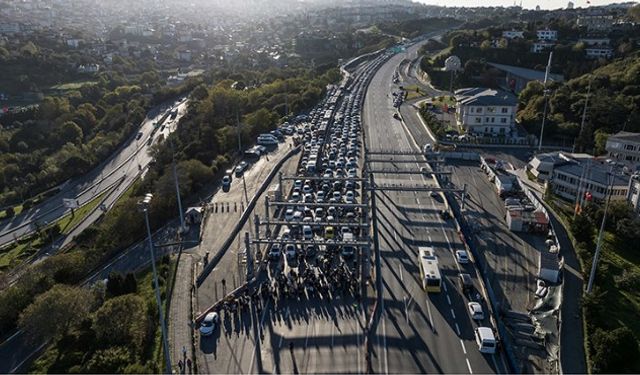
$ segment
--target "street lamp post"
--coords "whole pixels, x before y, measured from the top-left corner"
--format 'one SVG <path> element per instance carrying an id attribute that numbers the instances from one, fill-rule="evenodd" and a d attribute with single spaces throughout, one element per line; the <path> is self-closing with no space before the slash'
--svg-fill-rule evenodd
<path id="1" fill-rule="evenodd" d="M 545 101 L 542 120 L 540 136 L 538 148 L 538 152 L 542 151 L 541 150 L 543 139 L 544 130 L 547 113 L 548 104 L 549 96 L 548 98 L 549 91 L 547 88 L 547 83 L 550 72 L 551 64 L 552 60 L 553 52 L 550 52 L 549 57 L 548 63 L 546 68 L 543 86 L 543 93 Z"/>
<path id="2" fill-rule="evenodd" d="M 610 172 L 608 177 L 607 186 L 605 190 L 606 197 L 605 198 L 605 205 L 604 214 L 602 219 L 597 241 L 597 243 L 594 255 L 586 292 L 589 294 L 592 292 L 594 282 L 601 249 L 602 242 L 606 221 L 611 195 L 611 191 L 613 183 L 614 177 L 612 168 Z"/>
<path id="3" fill-rule="evenodd" d="M 166 365 L 165 373 L 170 374 L 172 373 L 171 359 L 169 349 L 166 322 L 164 318 L 164 313 L 162 307 L 159 287 L 153 243 L 148 215 L 148 210 L 153 194 L 146 194 L 144 199 L 138 203 L 138 207 L 144 214 L 149 246 L 153 275 L 155 294 L 157 305 L 158 305 L 159 317 L 161 327 L 165 360 L 165 367 Z"/>
<path id="4" fill-rule="evenodd" d="M 172 168 L 176 193 L 180 222 L 180 229 L 179 233 L 185 232 L 185 224 L 183 212 L 179 186 L 177 171 L 176 167 L 175 154 L 173 143 L 169 136 L 172 155 Z"/>

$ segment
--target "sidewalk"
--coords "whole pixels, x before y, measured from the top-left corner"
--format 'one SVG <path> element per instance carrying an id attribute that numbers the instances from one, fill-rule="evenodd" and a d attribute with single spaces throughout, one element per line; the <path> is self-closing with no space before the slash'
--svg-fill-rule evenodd
<path id="1" fill-rule="evenodd" d="M 172 364 L 174 373 L 180 373 L 178 365 L 179 361 L 186 362 L 189 358 L 192 364 L 195 363 L 193 349 L 193 330 L 191 325 L 192 319 L 192 291 L 194 290 L 193 259 L 190 254 L 183 253 L 180 257 L 177 267 L 176 277 L 174 283 L 174 287 L 168 317 L 169 325 L 168 330 Z M 189 371 L 188 367 L 184 373 L 194 373 L 194 368 Z"/>

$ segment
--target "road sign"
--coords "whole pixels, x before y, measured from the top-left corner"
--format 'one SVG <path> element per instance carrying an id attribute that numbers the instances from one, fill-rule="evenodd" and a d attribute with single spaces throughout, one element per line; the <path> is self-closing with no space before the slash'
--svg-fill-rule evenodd
<path id="1" fill-rule="evenodd" d="M 63 198 L 63 203 L 64 207 L 74 209 L 79 207 L 79 203 L 78 200 L 73 199 L 69 199 Z"/>

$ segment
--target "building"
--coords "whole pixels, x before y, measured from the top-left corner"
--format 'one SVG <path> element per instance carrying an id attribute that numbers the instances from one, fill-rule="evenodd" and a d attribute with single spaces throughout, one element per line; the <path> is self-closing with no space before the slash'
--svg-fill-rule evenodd
<path id="1" fill-rule="evenodd" d="M 555 152 L 543 153 L 535 155 L 529 162 L 527 165 L 527 170 L 540 182 L 548 181 L 553 177 L 553 168 L 569 163 L 578 163 L 595 158 L 591 155 L 582 153 L 569 153 L 558 151 Z"/>
<path id="2" fill-rule="evenodd" d="M 608 47 L 610 44 L 610 39 L 608 38 L 597 38 L 593 37 L 591 38 L 580 38 L 579 41 L 589 47 Z"/>
<path id="3" fill-rule="evenodd" d="M 585 51 L 586 57 L 590 59 L 596 59 L 600 58 L 609 59 L 613 56 L 613 50 L 610 48 L 586 48 Z"/>
<path id="4" fill-rule="evenodd" d="M 20 32 L 21 30 L 20 25 L 17 23 L 0 23 L 0 35 L 5 34 L 16 34 Z"/>
<path id="5" fill-rule="evenodd" d="M 532 52 L 535 53 L 541 53 L 548 50 L 552 49 L 555 45 L 556 44 L 545 41 L 541 41 L 533 43 L 532 48 Z"/>
<path id="6" fill-rule="evenodd" d="M 181 50 L 177 52 L 178 56 L 178 59 L 182 61 L 189 62 L 191 61 L 192 57 L 192 52 L 189 50 Z"/>
<path id="7" fill-rule="evenodd" d="M 640 214 L 640 174 L 636 174 L 632 175 L 629 181 L 629 185 L 628 189 L 627 200 L 629 204 L 633 209 L 636 214 Z"/>
<path id="8" fill-rule="evenodd" d="M 551 187 L 554 194 L 571 201 L 575 201 L 579 188 L 582 194 L 589 195 L 594 201 L 603 202 L 607 195 L 607 186 L 609 185 L 612 201 L 619 201 L 627 199 L 629 187 L 629 176 L 624 174 L 619 170 L 608 164 L 596 160 L 588 161 L 583 161 L 568 163 L 554 167 L 551 183 Z"/>
<path id="9" fill-rule="evenodd" d="M 640 133 L 634 133 L 622 131 L 608 137 L 605 148 L 608 154 L 609 158 L 614 159 L 628 165 L 636 166 L 640 166 Z"/>
<path id="10" fill-rule="evenodd" d="M 556 41 L 558 38 L 558 34 L 557 30 L 543 29 L 545 30 L 538 30 L 537 32 L 537 36 L 538 40 Z"/>
<path id="11" fill-rule="evenodd" d="M 78 66 L 77 71 L 78 73 L 87 74 L 91 74 L 96 73 L 100 70 L 100 65 L 96 64 L 89 64 L 85 65 L 83 64 Z"/>
<path id="12" fill-rule="evenodd" d="M 582 15 L 578 16 L 576 22 L 579 27 L 584 27 L 590 31 L 607 31 L 611 30 L 613 23 L 614 25 L 615 20 L 613 15 L 601 14 L 593 14 L 589 15 Z"/>
<path id="13" fill-rule="evenodd" d="M 502 73 L 503 73 L 503 78 L 498 83 L 499 86 L 506 90 L 511 91 L 517 94 L 523 90 L 529 82 L 534 81 L 544 82 L 545 71 L 534 70 L 520 67 L 507 65 L 488 62 L 487 64 L 493 67 Z M 558 74 L 551 74 L 550 72 L 548 79 L 555 82 L 563 82 L 564 80 L 563 76 Z"/>
<path id="14" fill-rule="evenodd" d="M 569 1 L 567 5 L 567 8 L 565 9 L 574 9 L 574 3 L 570 1 Z"/>
<path id="15" fill-rule="evenodd" d="M 74 39 L 67 39 L 66 42 L 67 46 L 71 48 L 78 48 L 82 42 L 81 39 L 77 39 L 73 38 Z"/>
<path id="16" fill-rule="evenodd" d="M 524 38 L 524 32 L 522 31 L 511 30 L 509 31 L 503 31 L 502 33 L 502 37 L 509 39 Z"/>
<path id="17" fill-rule="evenodd" d="M 515 125 L 515 116 L 517 109 L 518 101 L 515 95 L 506 91 L 477 87 L 479 88 L 467 88 L 456 90 L 454 94 L 457 104 L 455 116 L 457 124 L 470 134 L 474 135 L 493 136 L 510 136 Z"/>

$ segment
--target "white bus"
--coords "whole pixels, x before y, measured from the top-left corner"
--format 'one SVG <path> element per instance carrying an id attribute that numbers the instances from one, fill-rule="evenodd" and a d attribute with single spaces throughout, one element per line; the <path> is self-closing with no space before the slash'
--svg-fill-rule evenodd
<path id="1" fill-rule="evenodd" d="M 427 292 L 441 292 L 441 282 L 442 284 L 441 275 L 439 269 L 438 260 L 435 254 L 433 247 L 419 247 L 418 261 L 420 269 L 420 273 L 423 289 Z"/>

